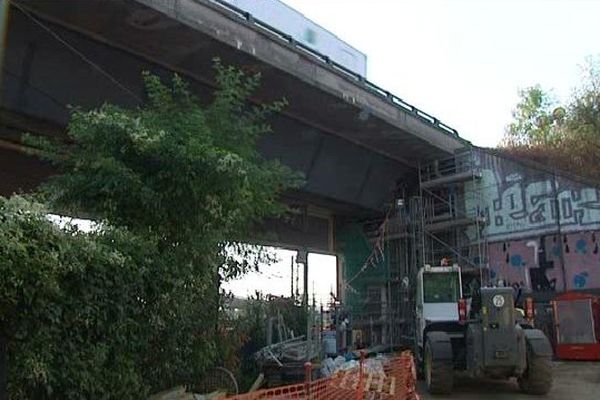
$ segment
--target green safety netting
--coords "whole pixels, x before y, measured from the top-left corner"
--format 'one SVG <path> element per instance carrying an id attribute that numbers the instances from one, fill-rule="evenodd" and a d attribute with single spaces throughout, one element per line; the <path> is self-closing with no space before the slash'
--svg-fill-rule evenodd
<path id="1" fill-rule="evenodd" d="M 367 237 L 364 233 L 361 225 L 357 224 L 349 224 L 337 229 L 338 252 L 343 258 L 343 274 L 344 282 L 349 284 L 345 286 L 345 293 L 344 306 L 351 312 L 355 314 L 365 313 L 367 311 L 365 307 L 368 297 L 368 287 L 381 287 L 387 284 L 390 276 L 388 250 L 386 245 L 383 251 L 383 255 L 373 256 L 378 251 L 374 251 L 374 245 L 370 243 Z"/>

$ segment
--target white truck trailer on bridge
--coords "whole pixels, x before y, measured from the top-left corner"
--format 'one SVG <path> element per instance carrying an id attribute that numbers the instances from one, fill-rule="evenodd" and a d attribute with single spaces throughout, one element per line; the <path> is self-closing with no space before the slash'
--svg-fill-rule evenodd
<path id="1" fill-rule="evenodd" d="M 357 74 L 366 77 L 367 59 L 366 55 L 340 39 L 332 33 L 315 23 L 299 12 L 278 0 L 219 0 L 230 4 L 242 10 L 250 13 L 254 17 L 291 36 L 295 40 L 328 57 L 335 62 Z"/>

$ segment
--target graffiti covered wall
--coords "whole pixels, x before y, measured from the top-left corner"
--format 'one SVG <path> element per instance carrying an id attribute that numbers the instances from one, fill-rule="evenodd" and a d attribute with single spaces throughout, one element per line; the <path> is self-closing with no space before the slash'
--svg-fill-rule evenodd
<path id="1" fill-rule="evenodd" d="M 570 232 L 600 229 L 600 189 L 562 177 L 553 175 L 544 170 L 539 169 L 489 154 L 481 152 L 478 159 L 482 174 L 479 184 L 469 183 L 466 192 L 472 194 L 465 199 L 467 210 L 472 210 L 479 204 L 483 204 L 483 212 L 489 222 L 486 234 L 489 241 L 509 240 L 519 237 L 529 237 L 557 231 Z"/>
<path id="2" fill-rule="evenodd" d="M 482 173 L 482 178 L 478 184 L 470 183 L 471 187 L 466 189 L 465 205 L 468 211 L 476 210 L 478 205 L 483 205 L 477 211 L 485 215 L 488 222 L 485 233 L 488 243 L 488 257 L 492 278 L 504 280 L 513 285 L 525 286 L 536 291 L 554 291 L 586 289 L 600 289 L 600 256 L 599 252 L 600 230 L 600 192 L 598 188 L 555 175 L 544 170 L 493 155 L 481 152 L 478 160 Z M 467 233 L 473 240 L 475 232 L 471 231 Z"/>
<path id="3" fill-rule="evenodd" d="M 553 291 L 591 289 L 600 289 L 600 254 L 599 250 L 600 232 L 579 232 L 560 235 L 552 235 L 520 240 L 496 242 L 489 245 L 490 274 L 493 279 L 501 279 L 510 284 L 530 288 L 536 291 Z M 565 267 L 563 272 L 563 262 Z"/>

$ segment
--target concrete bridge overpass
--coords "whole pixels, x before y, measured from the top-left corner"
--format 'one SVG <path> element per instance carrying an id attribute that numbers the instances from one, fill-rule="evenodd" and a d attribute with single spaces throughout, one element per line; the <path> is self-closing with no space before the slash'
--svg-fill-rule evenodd
<path id="1" fill-rule="evenodd" d="M 333 251 L 333 228 L 336 220 L 347 218 L 370 218 L 380 216 L 399 184 L 414 185 L 417 164 L 450 155 L 468 144 L 453 130 L 436 119 L 308 48 L 295 42 L 288 36 L 238 10 L 228 7 L 216 0 L 114 0 L 32 1 L 10 0 L 10 12 L 2 73 L 0 113 L 0 194 L 30 189 L 52 173 L 50 167 L 23 153 L 18 138 L 22 131 L 54 136 L 63 135 L 68 116 L 68 104 L 91 108 L 106 101 L 134 107 L 143 97 L 141 71 L 149 70 L 165 77 L 174 72 L 186 77 L 201 98 L 209 98 L 214 88 L 212 77 L 212 60 L 216 55 L 225 62 L 262 75 L 262 86 L 252 101 L 265 101 L 286 97 L 291 105 L 272 121 L 275 133 L 261 142 L 261 151 L 267 157 L 277 159 L 306 175 L 307 183 L 300 191 L 288 194 L 287 200 L 306 212 L 293 224 L 271 223 L 280 234 L 279 244 L 304 246 L 319 251 Z"/>

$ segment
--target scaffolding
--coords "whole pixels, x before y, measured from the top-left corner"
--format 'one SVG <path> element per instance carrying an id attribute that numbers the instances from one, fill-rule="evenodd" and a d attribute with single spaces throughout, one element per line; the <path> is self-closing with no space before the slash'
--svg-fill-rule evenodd
<path id="1" fill-rule="evenodd" d="M 362 338 L 366 343 L 393 346 L 411 343 L 414 332 L 414 283 L 419 268 L 425 265 L 440 265 L 441 258 L 447 258 L 451 264 L 459 264 L 465 277 L 477 277 L 481 282 L 488 276 L 486 224 L 480 156 L 475 149 L 467 149 L 451 157 L 419 165 L 417 185 L 399 191 L 384 220 L 362 221 L 360 234 L 355 233 L 349 247 L 355 250 L 362 248 L 362 255 L 347 258 L 353 288 L 346 304 L 353 320 L 353 329 L 362 331 Z M 375 268 L 364 264 L 361 270 L 355 260 L 364 260 L 368 249 L 380 248 L 383 241 L 384 248 Z M 360 236 L 366 239 L 362 246 L 356 239 Z"/>
<path id="2" fill-rule="evenodd" d="M 419 206 L 413 206 L 413 217 L 416 221 L 414 230 L 417 266 L 430 265 L 440 265 L 441 258 L 447 258 L 450 262 L 460 265 L 465 272 L 474 271 L 484 271 L 487 267 L 487 248 L 485 208 L 483 202 L 482 174 L 478 153 L 473 149 L 468 149 L 452 157 L 419 166 L 419 195 L 412 201 Z"/>

